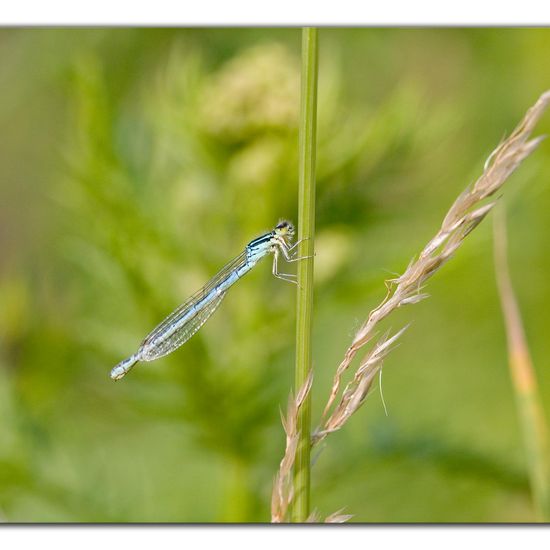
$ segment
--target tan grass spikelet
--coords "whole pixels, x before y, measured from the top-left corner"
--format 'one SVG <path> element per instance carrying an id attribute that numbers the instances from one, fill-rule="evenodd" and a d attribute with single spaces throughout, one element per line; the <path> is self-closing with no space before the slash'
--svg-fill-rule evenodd
<path id="1" fill-rule="evenodd" d="M 371 311 L 366 321 L 356 334 L 336 372 L 330 394 L 323 413 L 323 419 L 327 416 L 340 390 L 341 378 L 350 366 L 357 353 L 375 336 L 377 325 L 398 307 L 419 302 L 429 295 L 421 292 L 429 278 L 450 259 L 469 233 L 481 222 L 494 206 L 495 202 L 484 204 L 480 203 L 499 190 L 507 179 L 527 156 L 532 153 L 545 137 L 539 137 L 529 140 L 530 134 L 550 102 L 550 91 L 546 91 L 528 111 L 523 119 L 508 138 L 503 141 L 490 155 L 478 180 L 459 195 L 447 213 L 439 230 L 401 276 L 386 281 L 387 295 L 377 308 Z M 385 336 L 373 346 L 361 363 L 352 381 L 347 385 L 337 406 L 324 423 L 312 436 L 312 444 L 317 443 L 329 433 L 341 428 L 344 423 L 363 402 L 375 376 L 382 366 L 383 357 L 389 352 L 389 346 L 403 333 L 402 329 L 390 338 Z"/>
<path id="2" fill-rule="evenodd" d="M 292 394 L 289 397 L 286 418 L 281 412 L 281 419 L 286 435 L 286 442 L 285 453 L 280 463 L 279 469 L 276 475 L 273 486 L 271 504 L 271 521 L 274 523 L 280 523 L 286 521 L 288 511 L 293 499 L 294 493 L 292 482 L 292 470 L 295 460 L 299 436 L 297 428 L 298 413 L 306 397 L 310 393 L 313 377 L 311 370 L 306 380 L 294 398 Z"/>
<path id="3" fill-rule="evenodd" d="M 343 508 L 331 514 L 325 518 L 324 523 L 344 523 L 350 520 L 354 516 L 351 514 L 342 514 L 344 508 Z M 307 519 L 305 523 L 321 523 L 321 518 L 319 512 L 314 509 Z"/>

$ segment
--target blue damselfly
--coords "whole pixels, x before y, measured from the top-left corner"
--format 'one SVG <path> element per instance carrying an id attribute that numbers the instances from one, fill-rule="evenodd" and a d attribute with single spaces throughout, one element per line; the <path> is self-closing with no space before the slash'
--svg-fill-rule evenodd
<path id="1" fill-rule="evenodd" d="M 277 264 L 280 253 L 289 263 L 298 259 L 294 250 L 299 243 L 291 244 L 294 233 L 294 226 L 289 221 L 281 221 L 273 230 L 251 241 L 242 253 L 224 267 L 202 288 L 193 295 L 155 328 L 143 341 L 136 353 L 121 362 L 112 369 L 110 378 L 117 380 L 123 377 L 137 362 L 154 360 L 173 352 L 191 338 L 203 325 L 219 306 L 229 288 L 256 265 L 261 258 L 273 253 L 273 274 L 281 279 L 296 283 L 295 275 L 279 273 Z"/>

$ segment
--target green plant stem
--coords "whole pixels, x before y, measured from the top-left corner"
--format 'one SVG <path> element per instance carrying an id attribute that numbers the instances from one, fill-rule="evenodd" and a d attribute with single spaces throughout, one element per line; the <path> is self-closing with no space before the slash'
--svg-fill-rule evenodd
<path id="1" fill-rule="evenodd" d="M 295 385 L 297 391 L 302 387 L 312 367 L 311 349 L 313 295 L 313 267 L 315 216 L 315 172 L 318 58 L 318 42 L 317 29 L 303 28 L 302 33 L 301 105 L 299 133 L 299 201 L 298 224 L 299 255 L 307 258 L 298 262 L 297 317 L 296 346 Z M 311 395 L 308 395 L 300 410 L 297 426 L 299 438 L 294 469 L 294 489 L 295 493 L 292 514 L 293 522 L 304 522 L 309 515 L 310 501 L 310 477 Z"/>
<path id="2" fill-rule="evenodd" d="M 510 277 L 507 256 L 507 237 L 504 204 L 494 211 L 494 246 L 496 278 L 506 329 L 510 372 L 523 434 L 524 443 L 528 464 L 531 489 L 538 520 L 546 522 L 550 522 L 550 452 L 548 442 L 548 429 L 540 397 L 536 375 L 532 363 L 519 308 Z"/>
<path id="3" fill-rule="evenodd" d="M 240 523 L 249 521 L 250 515 L 250 499 L 251 497 L 248 478 L 249 466 L 238 457 L 227 460 L 228 485 L 226 491 L 222 521 L 228 523 Z"/>

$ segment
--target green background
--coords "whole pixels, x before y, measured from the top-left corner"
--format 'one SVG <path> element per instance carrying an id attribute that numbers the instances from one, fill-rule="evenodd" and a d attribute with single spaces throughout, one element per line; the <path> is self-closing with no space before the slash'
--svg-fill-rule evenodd
<path id="1" fill-rule="evenodd" d="M 271 485 L 285 446 L 280 419 L 293 381 L 295 288 L 273 277 L 267 260 L 234 287 L 209 323 L 179 351 L 157 362 L 140 364 L 119 384 L 108 379 L 111 367 L 134 351 L 150 329 L 253 239 L 284 217 L 296 221 L 300 29 L 112 29 L 3 29 L 0 38 L 0 515 L 10 522 L 181 522 L 268 521 Z M 401 271 L 436 231 L 453 199 L 481 173 L 485 158 L 549 85 L 550 29 L 321 29 L 320 46 L 313 418 L 316 423 L 328 394 L 333 373 L 358 326 L 384 295 L 384 280 Z M 382 327 L 396 329 L 412 321 L 398 348 L 385 361 L 383 385 L 388 417 L 376 390 L 341 432 L 329 436 L 313 467 L 312 503 L 323 517 L 343 507 L 360 522 L 522 522 L 534 520 L 520 430 L 507 365 L 506 344 L 494 278 L 490 216 L 429 284 L 430 299 L 400 311 Z M 503 188 L 509 217 L 510 263 L 547 415 L 550 407 L 549 322 L 550 145 L 545 142 Z M 536 133 L 550 132 L 547 114 Z"/>

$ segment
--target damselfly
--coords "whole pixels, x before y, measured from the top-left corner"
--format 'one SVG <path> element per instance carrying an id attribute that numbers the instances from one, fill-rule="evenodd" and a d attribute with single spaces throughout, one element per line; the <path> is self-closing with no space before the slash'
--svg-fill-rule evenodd
<path id="1" fill-rule="evenodd" d="M 258 261 L 269 254 L 273 254 L 273 273 L 276 277 L 296 283 L 295 276 L 278 272 L 278 258 L 281 253 L 287 262 L 299 260 L 294 251 L 299 242 L 291 246 L 294 230 L 293 225 L 287 221 L 281 221 L 273 230 L 251 241 L 240 255 L 230 262 L 201 289 L 192 296 L 163 321 L 144 339 L 137 352 L 114 367 L 110 374 L 112 379 L 117 380 L 123 377 L 137 362 L 154 360 L 173 352 L 191 338 L 203 325 L 219 306 L 229 288 L 256 265 Z"/>

